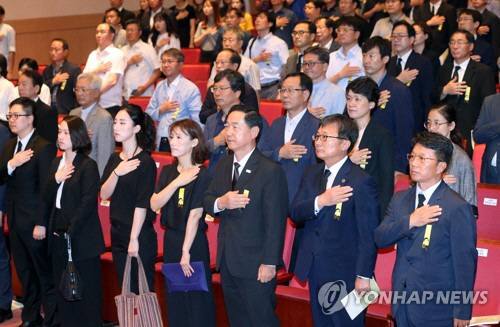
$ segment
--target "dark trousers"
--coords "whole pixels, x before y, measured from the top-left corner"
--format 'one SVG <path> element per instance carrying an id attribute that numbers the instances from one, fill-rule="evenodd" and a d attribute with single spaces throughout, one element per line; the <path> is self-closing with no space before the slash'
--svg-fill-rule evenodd
<path id="1" fill-rule="evenodd" d="M 454 327 L 454 318 L 447 319 L 443 321 L 436 321 L 431 319 L 434 317 L 418 317 L 417 320 L 419 321 L 414 321 L 407 312 L 408 306 L 404 304 L 399 304 L 396 314 L 396 327 L 417 327 L 421 326 L 432 327 Z"/>
<path id="2" fill-rule="evenodd" d="M 5 237 L 3 227 L 0 227 L 0 309 L 11 309 L 12 295 L 11 271 L 10 260 L 10 256 L 5 243 Z M 0 220 L 4 218 L 0 216 Z"/>
<path id="3" fill-rule="evenodd" d="M 47 240 L 35 240 L 32 234 L 34 230 L 17 230 L 14 222 L 9 229 L 9 234 L 13 259 L 23 290 L 23 300 L 24 307 L 22 313 L 22 318 L 23 322 L 28 322 L 41 321 L 40 310 L 43 301 L 45 315 L 43 320 L 45 325 L 51 326 L 58 323 L 58 318 L 56 315 L 56 292 L 54 286 L 54 280 L 52 272 L 51 261 L 47 246 Z"/>
<path id="4" fill-rule="evenodd" d="M 119 110 L 123 107 L 121 106 L 114 106 L 106 108 L 105 108 L 111 115 L 113 118 L 114 119 Z"/>
<path id="5" fill-rule="evenodd" d="M 231 327 L 249 327 L 280 326 L 279 319 L 275 313 L 276 303 L 275 291 L 277 282 L 276 277 L 267 283 L 262 283 L 256 279 L 250 279 L 235 277 L 230 272 L 223 257 L 221 262 L 220 269 L 221 279 L 224 298 L 229 322 Z"/>
<path id="6" fill-rule="evenodd" d="M 138 237 L 139 245 L 139 255 L 143 264 L 150 291 L 154 291 L 154 265 L 156 261 L 157 253 L 157 235 L 151 223 L 145 222 Z M 111 234 L 111 246 L 113 262 L 121 288 L 122 283 L 130 239 L 131 226 L 123 225 L 112 221 Z M 132 260 L 130 284 L 130 291 L 138 294 L 139 290 L 138 285 L 138 269 L 136 260 Z"/>
<path id="7" fill-rule="evenodd" d="M 56 291 L 57 297 L 58 312 L 62 327 L 98 327 L 102 326 L 102 284 L 100 256 L 79 260 L 73 257 L 75 269 L 79 274 L 82 280 L 83 288 L 83 296 L 81 301 L 66 301 L 59 290 Z M 65 270 L 67 265 L 68 259 L 66 247 L 66 241 L 61 233 L 60 236 L 52 235 L 52 261 L 54 274 L 54 278 L 56 287 L 60 285 L 63 270 Z"/>

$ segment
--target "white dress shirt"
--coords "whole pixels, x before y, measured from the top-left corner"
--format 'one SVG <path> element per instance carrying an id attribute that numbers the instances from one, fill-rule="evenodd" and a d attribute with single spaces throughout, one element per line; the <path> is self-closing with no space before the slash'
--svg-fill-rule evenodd
<path id="1" fill-rule="evenodd" d="M 427 205 L 432 195 L 437 188 L 440 184 L 442 180 L 439 180 L 437 183 L 431 186 L 426 190 L 425 191 L 421 190 L 418 184 L 417 185 L 415 197 L 415 209 L 417 208 L 418 204 L 418 196 L 419 194 L 423 194 L 425 198 L 423 205 Z"/>
<path id="2" fill-rule="evenodd" d="M 397 65 L 398 60 L 401 59 L 401 63 L 402 71 L 405 69 L 406 65 L 407 62 L 409 57 L 413 50 L 410 49 L 410 50 L 406 52 L 406 53 L 401 56 L 398 55 L 397 58 L 396 63 Z"/>
<path id="3" fill-rule="evenodd" d="M 346 99 L 345 92 L 342 88 L 326 79 L 318 83 L 313 84 L 313 91 L 311 97 L 311 107 L 322 107 L 326 109 L 326 112 L 323 117 L 334 114 L 343 114 L 346 104 Z"/>
<path id="4" fill-rule="evenodd" d="M 42 84 L 42 86 L 38 95 L 38 96 L 42 102 L 43 102 L 49 106 L 51 106 L 51 94 L 50 89 L 46 84 Z M 12 95 L 13 96 L 10 101 L 14 100 L 20 97 L 19 90 L 18 86 L 16 86 Z"/>
<path id="5" fill-rule="evenodd" d="M 7 120 L 6 115 L 8 111 L 10 102 L 15 98 L 15 87 L 12 82 L 11 82 L 2 76 L 0 74 L 0 120 L 6 121 Z"/>
<path id="6" fill-rule="evenodd" d="M 284 136 L 284 143 L 285 143 L 289 142 L 292 138 L 294 132 L 298 124 L 306 112 L 308 108 L 305 108 L 299 113 L 294 117 L 292 119 L 287 111 L 286 118 Z"/>
<path id="7" fill-rule="evenodd" d="M 250 59 L 242 55 L 241 56 L 241 63 L 238 70 L 243 76 L 245 80 L 255 91 L 259 91 L 261 89 L 259 71 L 257 64 Z M 209 78 L 209 85 L 213 84 L 216 73 L 215 64 L 212 68 L 210 77 Z"/>
<path id="8" fill-rule="evenodd" d="M 332 187 L 336 176 L 341 168 L 348 158 L 347 154 L 344 158 L 330 167 L 326 168 L 325 166 L 325 170 L 329 170 L 331 174 L 330 175 L 327 180 L 326 186 L 326 190 Z M 314 201 L 314 213 L 317 215 L 320 211 L 318 203 L 318 197 L 320 196 L 317 196 Z"/>
<path id="9" fill-rule="evenodd" d="M 336 74 L 348 63 L 350 63 L 350 66 L 356 66 L 362 69 L 358 76 L 353 76 L 352 78 L 344 78 L 337 82 L 337 85 L 345 91 L 350 79 L 352 80 L 364 75 L 362 59 L 362 50 L 357 44 L 348 51 L 347 55 L 344 55 L 343 50 L 343 46 L 338 50 L 334 52 L 330 53 L 330 59 L 328 69 L 326 75 L 327 78 L 330 78 Z"/>
<path id="10" fill-rule="evenodd" d="M 84 121 L 85 121 L 88 115 L 92 110 L 94 108 L 98 105 L 97 104 L 95 101 L 94 103 L 89 106 L 90 107 L 84 108 L 82 107 L 81 113 L 81 117 L 80 118 Z"/>
<path id="11" fill-rule="evenodd" d="M 56 203 L 55 205 L 57 209 L 61 209 L 61 200 L 62 192 L 65 181 L 64 179 L 63 181 L 59 183 L 59 185 L 56 196 Z M 57 171 L 65 167 L 65 153 L 64 151 L 58 167 Z"/>
<path id="12" fill-rule="evenodd" d="M 452 79 L 455 71 L 455 67 L 459 65 L 461 69 L 458 72 L 458 81 L 456 82 L 460 82 L 462 81 L 467 67 L 471 59 L 472 58 L 468 58 L 468 59 L 460 64 L 461 65 L 457 64 L 454 60 L 454 65 L 452 71 L 451 77 Z"/>
<path id="13" fill-rule="evenodd" d="M 126 63 L 135 55 L 139 54 L 143 57 L 142 61 L 136 64 L 131 65 L 126 71 L 123 80 L 124 87 L 123 94 L 127 101 L 131 95 L 132 91 L 137 90 L 138 87 L 145 84 L 149 79 L 155 70 L 160 68 L 160 60 L 152 46 L 140 40 L 132 46 L 128 44 L 122 48 L 125 62 Z M 154 89 L 154 85 L 151 85 L 141 96 L 151 96 Z"/>
<path id="14" fill-rule="evenodd" d="M 0 27 L 0 35 L 4 35 L 4 37 L 0 42 L 0 54 L 4 55 L 7 61 L 7 67 L 9 67 L 9 53 L 12 52 L 16 52 L 16 33 L 14 29 L 9 25 L 1 22 Z"/>

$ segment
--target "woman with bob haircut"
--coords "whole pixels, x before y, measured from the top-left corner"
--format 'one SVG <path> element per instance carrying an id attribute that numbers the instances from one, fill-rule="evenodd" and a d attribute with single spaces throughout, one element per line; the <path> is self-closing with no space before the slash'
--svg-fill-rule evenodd
<path id="1" fill-rule="evenodd" d="M 52 161 L 44 194 L 43 212 L 49 219 L 49 241 L 52 259 L 55 284 L 56 288 L 60 286 L 63 271 L 66 267 L 68 260 L 67 237 L 71 242 L 72 258 L 77 272 L 81 276 L 83 288 L 83 298 L 79 301 L 66 301 L 60 290 L 56 290 L 56 294 L 59 315 L 62 326 L 102 326 L 102 289 L 100 255 L 105 251 L 104 241 L 97 209 L 97 198 L 99 183 L 99 172 L 96 162 L 87 156 L 91 148 L 91 143 L 85 123 L 79 116 L 66 116 L 59 127 L 57 143 L 60 151 L 64 153 Z"/>
<path id="2" fill-rule="evenodd" d="M 109 159 L 102 175 L 100 193 L 101 199 L 106 200 L 112 197 L 110 207 L 111 231 L 111 246 L 113 262 L 121 286 L 124 272 L 127 255 L 134 257 L 140 256 L 145 272 L 150 292 L 154 290 L 154 266 L 157 254 L 157 236 L 152 224 L 156 215 L 150 208 L 149 201 L 154 191 L 156 176 L 156 165 L 150 154 L 154 147 L 155 133 L 154 124 L 150 116 L 143 112 L 138 105 L 128 104 L 119 110 L 114 120 L 114 132 L 115 142 L 122 142 L 122 151 L 113 153 Z M 131 291 L 138 293 L 138 273 L 136 260 L 132 260 L 131 273 Z"/>
<path id="3" fill-rule="evenodd" d="M 194 271 L 190 263 L 194 261 L 203 261 L 207 284 L 209 292 L 198 291 L 169 293 L 168 285 L 166 286 L 167 312 L 169 326 L 215 326 L 215 305 L 211 287 L 212 283 L 208 242 L 206 233 L 205 213 L 203 209 L 203 196 L 208 187 L 209 180 L 208 171 L 202 164 L 208 156 L 209 150 L 204 138 L 203 132 L 197 123 L 189 119 L 185 119 L 173 123 L 169 130 L 169 140 L 171 148 L 171 153 L 175 158 L 175 162 L 171 165 L 166 166 L 162 169 L 155 192 L 151 198 L 151 207 L 154 211 L 161 209 L 161 224 L 166 227 L 164 238 L 164 263 L 180 263 L 185 276 L 191 276 Z"/>

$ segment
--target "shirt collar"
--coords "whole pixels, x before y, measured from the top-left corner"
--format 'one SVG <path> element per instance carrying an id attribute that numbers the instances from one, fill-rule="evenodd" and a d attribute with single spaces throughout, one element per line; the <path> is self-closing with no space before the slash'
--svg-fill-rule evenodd
<path id="1" fill-rule="evenodd" d="M 412 49 L 411 49 L 408 51 L 403 55 L 401 56 L 398 55 L 398 58 L 401 58 L 403 63 L 406 64 L 407 61 L 412 52 Z"/>
<path id="2" fill-rule="evenodd" d="M 325 171 L 328 170 L 330 171 L 331 175 L 331 176 L 335 178 L 341 168 L 348 158 L 347 154 L 345 157 L 330 167 L 326 167 L 326 164 L 325 167 Z"/>
<path id="3" fill-rule="evenodd" d="M 378 86 L 380 87 L 380 86 L 382 82 L 386 76 L 387 75 L 387 71 L 386 71 L 379 80 L 380 81 L 377 81 Z"/>
<path id="4" fill-rule="evenodd" d="M 35 130 L 34 128 L 31 132 L 22 139 L 21 140 L 18 136 L 17 139 L 19 143 L 19 140 L 22 144 L 24 149 L 25 147 L 26 149 L 26 146 L 28 142 L 32 136 Z"/>
<path id="5" fill-rule="evenodd" d="M 160 8 L 156 11 L 152 11 L 152 15 L 150 16 L 154 17 L 156 14 L 160 13 L 163 8 L 162 7 L 158 7 Z"/>
<path id="6" fill-rule="evenodd" d="M 177 84 L 178 86 L 180 80 L 181 74 L 179 74 L 169 86 L 168 82 L 168 80 L 165 84 L 167 88 L 173 88 L 177 87 Z"/>
<path id="7" fill-rule="evenodd" d="M 393 19 L 389 17 L 388 17 L 390 22 L 393 24 L 402 20 L 403 20 L 405 15 L 403 14 L 405 13 L 401 13 L 401 15 L 399 16 L 394 19 Z"/>
<path id="8" fill-rule="evenodd" d="M 240 164 L 240 172 L 241 174 L 242 170 L 245 166 L 250 157 L 255 150 L 255 146 L 251 151 L 240 160 L 238 161 L 235 155 L 234 154 L 233 167 L 235 162 L 236 164 L 236 162 Z"/>
<path id="9" fill-rule="evenodd" d="M 466 72 L 465 71 L 471 59 L 470 56 L 468 59 L 460 64 L 457 64 L 454 60 L 454 64 L 453 71 L 454 71 L 456 66 L 460 66 L 462 71 Z"/>
<path id="10" fill-rule="evenodd" d="M 327 78 L 323 79 L 321 82 L 314 84 L 313 85 L 313 91 L 317 89 L 319 89 L 323 87 L 327 82 Z"/>
<path id="11" fill-rule="evenodd" d="M 88 114 L 89 112 L 97 106 L 97 102 L 95 102 L 86 108 L 83 108 L 82 106 L 82 112 L 84 112 Z"/>
<path id="12" fill-rule="evenodd" d="M 440 179 L 437 183 L 429 187 L 428 189 L 424 191 L 420 189 L 419 185 L 417 183 L 416 193 L 417 198 L 419 194 L 423 194 L 425 198 L 425 199 L 424 203 L 427 204 L 430 199 L 432 195 L 440 184 L 442 180 Z"/>
<path id="13" fill-rule="evenodd" d="M 266 40 L 268 39 L 273 35 L 272 32 L 269 32 L 267 35 L 262 38 L 258 37 L 259 40 Z"/>
<path id="14" fill-rule="evenodd" d="M 434 4 L 430 3 L 429 2 L 430 6 L 431 9 L 431 6 L 434 6 L 436 15 L 437 13 L 437 11 L 440 7 L 442 3 L 442 1 L 440 1 Z"/>
<path id="15" fill-rule="evenodd" d="M 323 47 L 328 50 L 328 48 L 329 50 L 331 46 L 333 41 L 333 38 L 331 38 L 329 42 Z"/>
<path id="16" fill-rule="evenodd" d="M 286 115 L 286 123 L 288 124 L 292 124 L 297 125 L 298 123 L 302 118 L 307 110 L 307 108 L 304 108 L 302 111 L 293 118 L 290 118 L 288 112 Z"/>
<path id="17" fill-rule="evenodd" d="M 359 45 L 357 44 L 349 50 L 348 51 L 347 56 L 344 56 L 343 50 L 343 46 L 338 50 L 337 51 L 337 55 L 338 55 L 342 58 L 355 57 L 357 53 L 361 52 L 361 49 Z"/>
<path id="18" fill-rule="evenodd" d="M 110 49 L 115 46 L 113 44 L 112 42 L 111 44 L 107 46 L 104 50 L 101 51 L 99 47 L 97 49 L 97 54 L 99 55 L 108 54 Z"/>

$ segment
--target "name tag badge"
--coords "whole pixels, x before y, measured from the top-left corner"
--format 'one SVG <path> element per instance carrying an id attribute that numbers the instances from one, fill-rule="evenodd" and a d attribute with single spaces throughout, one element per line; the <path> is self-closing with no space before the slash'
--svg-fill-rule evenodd
<path id="1" fill-rule="evenodd" d="M 184 201 L 184 196 L 185 188 L 180 188 L 179 191 L 178 203 L 178 207 L 183 207 Z"/>

